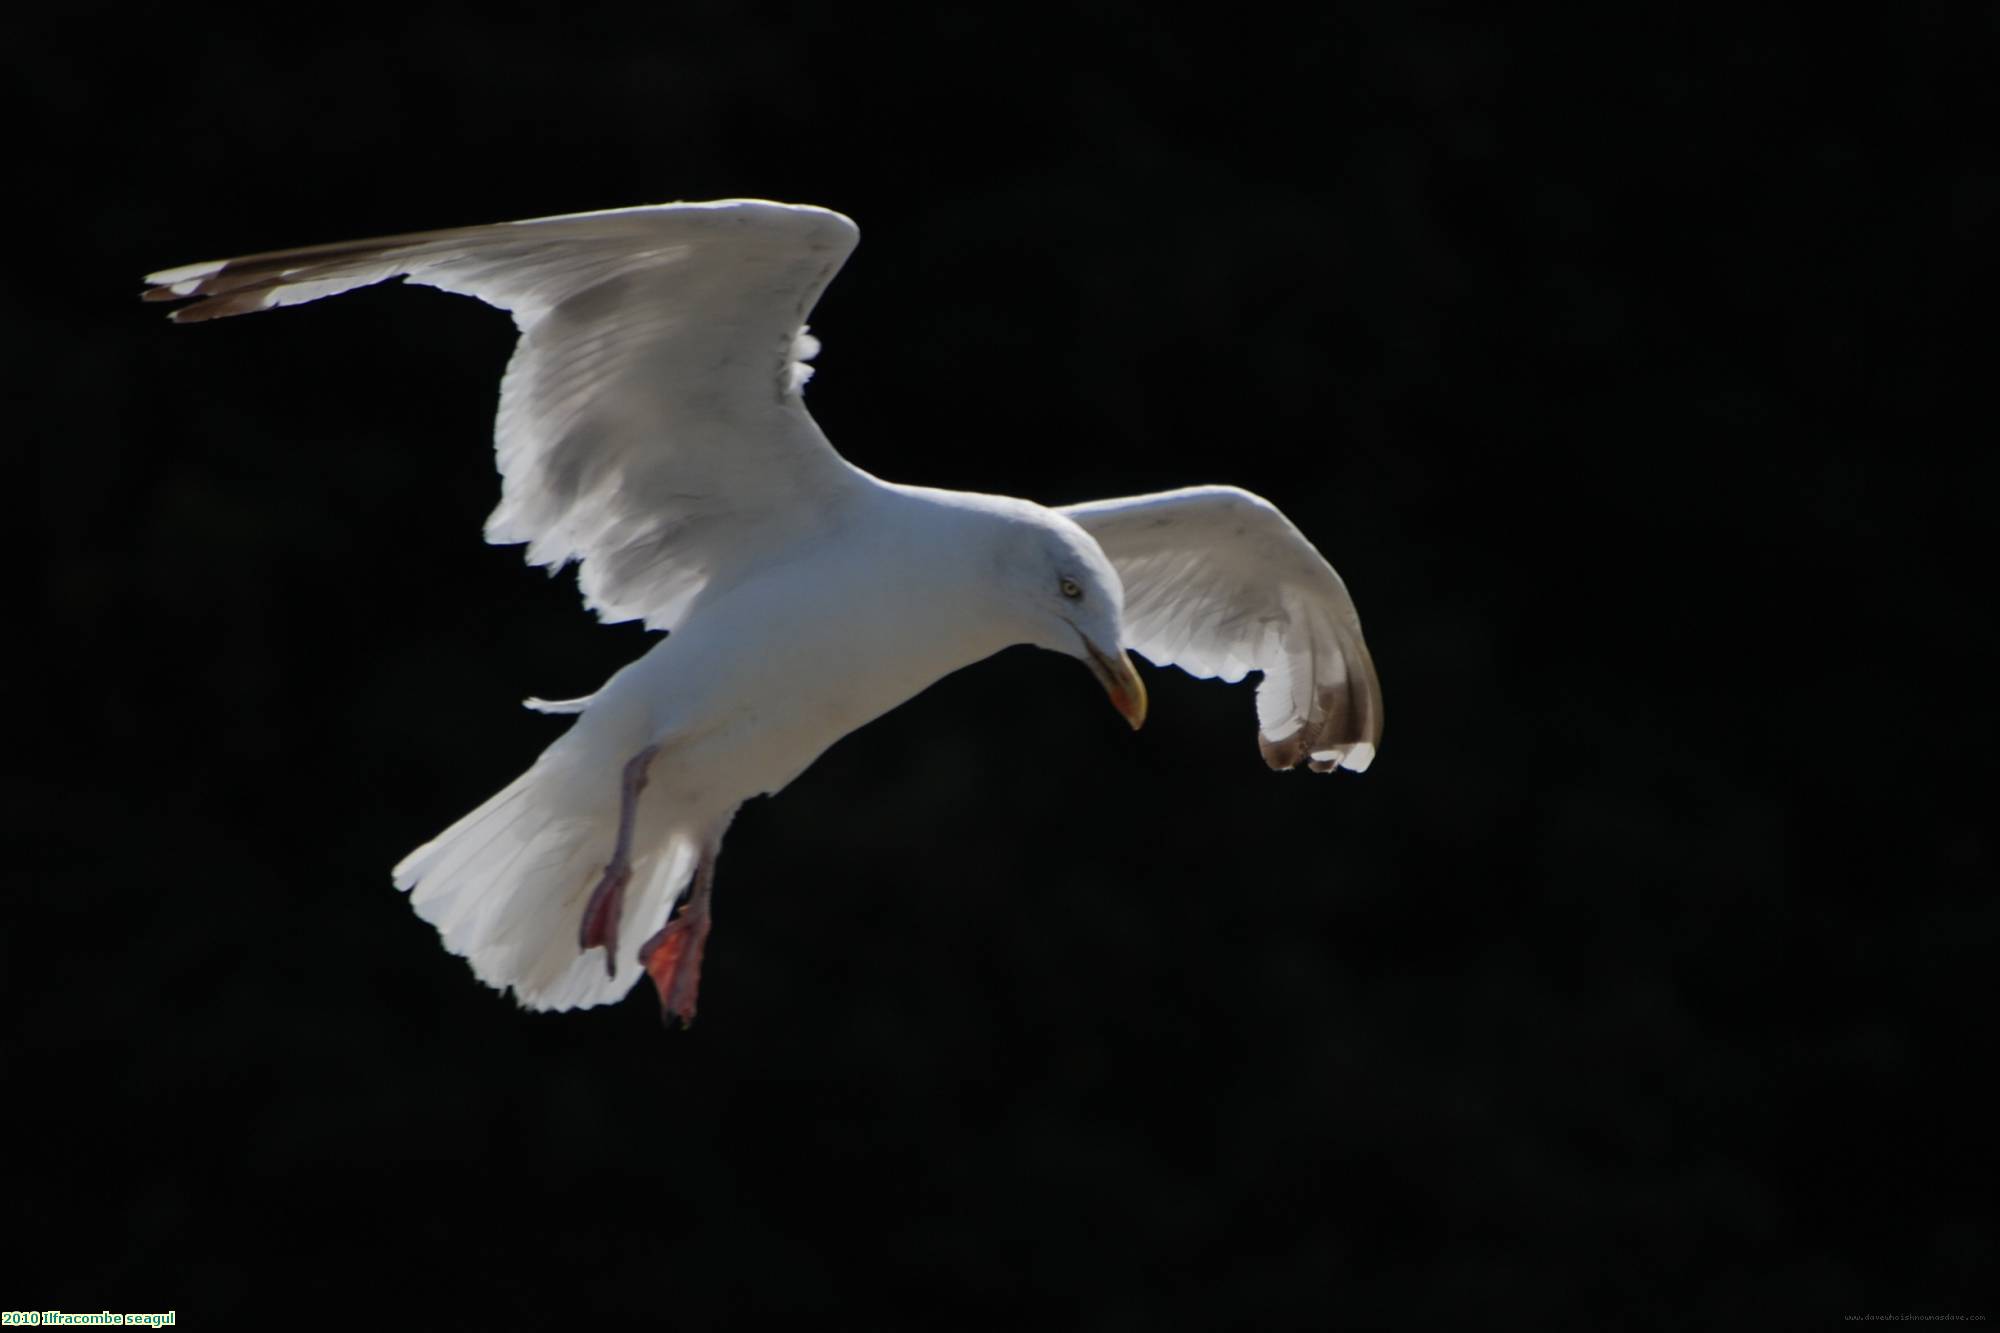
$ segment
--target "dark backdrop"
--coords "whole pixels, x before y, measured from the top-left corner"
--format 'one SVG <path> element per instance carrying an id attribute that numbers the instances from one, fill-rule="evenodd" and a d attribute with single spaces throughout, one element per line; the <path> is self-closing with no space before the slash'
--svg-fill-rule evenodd
<path id="1" fill-rule="evenodd" d="M 8 64 L 16 154 L 5 337 L 39 521 L 29 558 L 47 620 L 10 653 L 22 852 L 3 943 L 15 1238 L 4 1263 L 9 1308 L 176 1308 L 188 1325 L 229 1315 L 413 1311 L 433 1321 L 973 1326 L 1122 1328 L 1543 1322 L 1828 1324 L 1857 1313 L 1992 1312 L 1990 1128 L 1974 1088 L 1991 1063 L 1993 598 L 1968 572 L 1991 546 L 1995 26 L 1989 9 L 1784 21 L 1549 5 L 1473 22 L 1390 3 L 1295 14 L 1097 4 L 1047 20 L 722 5 L 559 11 L 418 3 L 385 18 L 325 10 L 211 22 L 182 7 L 19 21 Z M 817 202 L 855 216 L 866 238 L 812 321 L 827 344 L 809 400 L 837 446 L 881 476 L 1065 501 L 1212 480 L 1276 500 L 1348 578 L 1386 683 L 1387 738 L 1366 776 L 1271 775 L 1255 754 L 1251 691 L 1152 670 L 1154 721 L 1133 737 L 1073 663 L 1023 649 L 959 674 L 841 744 L 781 797 L 748 806 L 729 837 L 699 1024 L 664 1033 L 648 996 L 582 1015 L 528 1015 L 479 985 L 387 884 L 390 864 L 522 769 L 561 727 L 517 700 L 585 693 L 647 640 L 586 619 L 572 589 L 478 539 L 496 491 L 487 434 L 509 323 L 468 300 L 390 288 L 267 317 L 174 329 L 132 299 L 145 270 L 261 248 L 640 202 L 737 195 Z"/>

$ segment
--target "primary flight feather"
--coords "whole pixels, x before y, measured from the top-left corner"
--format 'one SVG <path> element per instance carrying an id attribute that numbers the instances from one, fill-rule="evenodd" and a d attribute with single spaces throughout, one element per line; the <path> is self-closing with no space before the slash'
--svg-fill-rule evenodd
<path id="1" fill-rule="evenodd" d="M 1381 694 L 1354 607 L 1338 575 L 1270 503 L 1234 487 L 1212 486 L 1049 509 L 1021 499 L 886 483 L 850 465 L 827 443 L 800 396 L 817 348 L 805 320 L 859 237 L 851 220 L 823 208 L 732 200 L 622 209 L 303 248 L 155 272 L 144 300 L 188 300 L 171 317 L 184 323 L 302 303 L 397 277 L 478 298 L 512 313 L 520 337 L 502 381 L 496 436 L 503 495 L 485 530 L 492 543 L 526 543 L 532 564 L 576 563 L 584 600 L 605 621 L 637 619 L 671 633 L 587 699 L 532 706 L 578 716 L 525 774 L 396 866 L 395 882 L 480 978 L 540 1010 L 610 1003 L 648 974 L 669 1019 L 693 1020 L 721 840 L 742 801 L 783 788 L 837 740 L 953 671 L 1015 644 L 1031 643 L 1084 661 L 1134 728 L 1145 720 L 1146 692 L 1125 651 L 1232 682 L 1258 670 L 1259 749 L 1272 768 L 1366 769 L 1380 740 Z"/>

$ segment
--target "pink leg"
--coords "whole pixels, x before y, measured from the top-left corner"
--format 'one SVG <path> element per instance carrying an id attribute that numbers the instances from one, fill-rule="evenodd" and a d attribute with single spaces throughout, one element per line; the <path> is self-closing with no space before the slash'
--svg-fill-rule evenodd
<path id="1" fill-rule="evenodd" d="M 641 948 L 640 958 L 654 983 L 661 1003 L 663 1022 L 670 1026 L 677 1018 L 684 1028 L 694 1020 L 704 949 L 711 926 L 710 904 L 716 847 L 706 850 L 697 866 L 691 891 L 674 917 Z"/>
<path id="2" fill-rule="evenodd" d="M 585 907 L 580 926 L 579 947 L 584 951 L 603 945 L 607 975 L 615 975 L 619 923 L 622 916 L 624 891 L 631 877 L 630 853 L 640 793 L 645 789 L 650 765 L 657 753 L 659 746 L 648 746 L 625 764 L 622 777 L 620 820 L 613 854 Z"/>

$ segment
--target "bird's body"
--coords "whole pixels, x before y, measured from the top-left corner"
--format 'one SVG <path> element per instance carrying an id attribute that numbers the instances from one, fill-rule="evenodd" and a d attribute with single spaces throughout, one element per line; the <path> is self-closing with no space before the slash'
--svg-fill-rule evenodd
<path id="1" fill-rule="evenodd" d="M 749 575 L 739 584 L 706 590 L 688 609 L 682 626 L 609 681 L 584 710 L 585 719 L 617 714 L 620 733 L 707 759 L 708 783 L 739 801 L 783 788 L 838 739 L 905 701 L 942 677 L 1021 641 L 1014 626 L 965 590 L 980 587 L 979 566 L 994 559 L 1008 514 L 965 502 L 984 498 L 877 484 L 834 533 L 798 551 L 795 558 Z"/>
<path id="2" fill-rule="evenodd" d="M 396 883 L 481 978 L 539 1009 L 587 1006 L 619 998 L 648 971 L 669 1013 L 691 1020 L 721 838 L 742 801 L 785 787 L 836 741 L 952 672 L 1018 643 L 1035 644 L 1085 660 L 1135 727 L 1145 714 L 1144 690 L 1122 647 L 1230 680 L 1260 669 L 1261 746 L 1273 767 L 1366 768 L 1380 730 L 1379 694 L 1351 604 L 1333 571 L 1275 509 L 1247 493 L 1217 486 L 1054 511 L 1024 500 L 881 482 L 834 454 L 802 407 L 807 311 L 854 241 L 851 223 L 823 210 L 728 200 L 591 214 L 286 252 L 154 274 L 155 297 L 198 299 L 179 314 L 196 318 L 286 305 L 402 274 L 512 309 L 523 336 L 503 386 L 499 441 L 504 497 L 487 530 L 494 541 L 526 541 L 538 563 L 579 560 L 586 597 L 608 620 L 638 617 L 672 632 L 587 699 L 538 707 L 578 717 L 524 775 L 397 866 Z"/>

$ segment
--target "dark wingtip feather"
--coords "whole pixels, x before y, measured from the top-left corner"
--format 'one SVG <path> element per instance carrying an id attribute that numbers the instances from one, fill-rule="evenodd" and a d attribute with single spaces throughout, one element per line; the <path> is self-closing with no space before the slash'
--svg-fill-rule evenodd
<path id="1" fill-rule="evenodd" d="M 1302 741 L 1305 729 L 1301 729 L 1275 742 L 1259 732 L 1258 739 L 1260 753 L 1269 768 L 1275 771 L 1289 771 L 1308 753 Z"/>
<path id="2" fill-rule="evenodd" d="M 309 246 L 161 270 L 145 277 L 150 286 L 140 294 L 143 302 L 185 301 L 191 303 L 169 316 L 177 323 L 197 322 L 273 308 L 268 298 L 285 287 L 308 281 L 346 276 L 342 271 L 355 262 L 378 259 L 427 239 L 419 234 Z"/>
<path id="3" fill-rule="evenodd" d="M 1259 733 L 1259 751 L 1270 769 L 1287 771 L 1305 762 L 1313 772 L 1330 772 L 1340 767 L 1350 751 L 1366 746 L 1371 756 L 1380 732 L 1371 698 L 1363 707 L 1356 707 L 1355 693 L 1347 681 L 1318 690 L 1310 714 L 1296 731 L 1275 741 Z M 1314 754 L 1334 753 L 1334 759 L 1313 759 Z"/>

